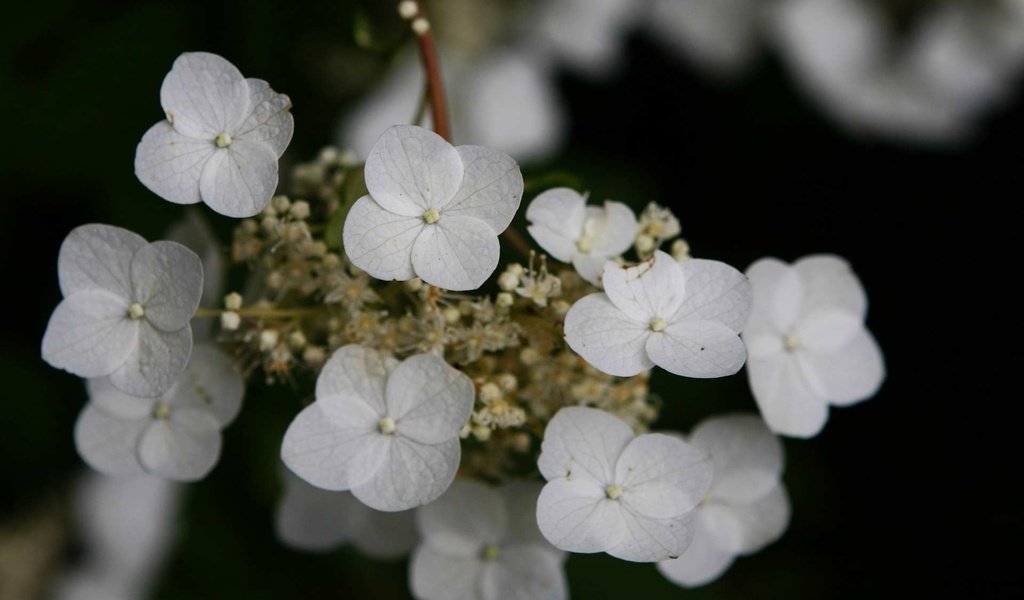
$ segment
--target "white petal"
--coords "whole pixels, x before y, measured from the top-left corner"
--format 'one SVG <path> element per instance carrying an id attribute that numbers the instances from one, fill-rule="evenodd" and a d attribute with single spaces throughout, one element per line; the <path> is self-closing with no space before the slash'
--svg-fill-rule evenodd
<path id="1" fill-rule="evenodd" d="M 787 352 L 785 345 L 785 338 L 780 334 L 776 332 L 759 333 L 749 331 L 744 333 L 742 337 L 747 349 L 748 361 L 773 358 L 781 355 Z"/>
<path id="2" fill-rule="evenodd" d="M 828 417 L 828 407 L 827 400 L 814 392 L 806 380 L 797 359 L 789 352 L 774 357 L 749 361 L 747 367 L 752 393 L 769 428 L 777 434 L 806 438 L 815 436 L 824 425 Z"/>
<path id="3" fill-rule="evenodd" d="M 155 400 L 151 398 L 139 397 L 124 392 L 114 386 L 107 377 L 87 379 L 86 386 L 91 404 L 100 409 L 108 416 L 122 420 L 131 420 L 150 419 Z"/>
<path id="4" fill-rule="evenodd" d="M 702 514 L 698 514 L 694 520 L 694 535 L 690 544 L 683 554 L 677 558 L 659 562 L 657 566 L 659 571 L 671 581 L 685 587 L 694 587 L 704 585 L 720 577 L 734 562 L 735 554 L 720 547 L 707 527 Z"/>
<path id="5" fill-rule="evenodd" d="M 605 265 L 608 259 L 608 256 L 597 256 L 589 254 L 582 254 L 577 252 L 573 254 L 571 262 L 576 271 L 583 279 L 596 286 L 600 287 Z"/>
<path id="6" fill-rule="evenodd" d="M 383 560 L 399 558 L 408 555 L 419 541 L 414 522 L 416 511 L 384 512 L 374 510 L 353 499 L 360 511 L 360 516 L 356 519 L 358 527 L 352 534 L 352 543 L 360 552 L 374 559 Z"/>
<path id="7" fill-rule="evenodd" d="M 523 179 L 518 165 L 513 158 L 502 152 L 480 146 L 463 146 L 455 147 L 463 162 L 464 173 L 461 184 L 454 196 L 443 208 L 444 216 L 457 215 L 477 218 L 488 224 L 496 233 L 500 233 L 508 227 L 519 207 L 523 192 Z"/>
<path id="8" fill-rule="evenodd" d="M 737 520 L 743 524 L 744 530 L 743 540 L 738 550 L 742 554 L 750 554 L 777 540 L 787 529 L 791 512 L 788 496 L 783 485 L 779 484 L 765 495 L 752 503 L 734 506 L 732 509 Z"/>
<path id="9" fill-rule="evenodd" d="M 681 321 L 672 324 L 662 332 L 651 334 L 646 343 L 647 354 L 653 362 L 664 369 L 677 375 L 699 378 L 708 378 L 728 376 L 738 372 L 746 360 L 746 350 L 742 341 L 733 330 L 716 321 Z"/>
<path id="10" fill-rule="evenodd" d="M 714 468 L 714 479 L 710 493 L 713 498 L 726 500 L 732 503 L 747 503 L 761 497 L 778 484 L 783 468 L 783 450 L 781 442 L 767 427 L 762 419 L 753 415 L 733 414 L 705 419 L 693 431 L 690 442 L 710 455 Z"/>
<path id="11" fill-rule="evenodd" d="M 470 480 L 457 480 L 439 499 L 417 510 L 416 519 L 418 530 L 428 545 L 450 557 L 476 559 L 483 545 L 501 542 L 508 532 L 509 521 L 508 508 L 501 493 L 496 489 L 479 482 Z M 530 512 L 535 515 L 535 499 L 529 506 Z"/>
<path id="12" fill-rule="evenodd" d="M 166 239 L 182 244 L 197 254 L 201 260 L 203 272 L 203 289 L 200 304 L 207 307 L 215 307 L 221 304 L 224 292 L 225 265 L 220 243 L 206 220 L 198 209 L 188 209 L 185 216 L 170 227 L 166 235 Z M 212 317 L 193 318 L 192 325 L 194 337 L 198 339 L 212 339 L 216 319 Z"/>
<path id="13" fill-rule="evenodd" d="M 82 290 L 104 290 L 125 299 L 131 297 L 130 266 L 134 253 L 147 244 L 146 240 L 134 233 L 122 228 L 99 224 L 86 224 L 73 229 L 62 243 L 58 258 L 58 272 L 60 288 L 65 297 Z"/>
<path id="14" fill-rule="evenodd" d="M 172 387 L 186 367 L 191 353 L 192 343 L 191 329 L 187 325 L 178 331 L 166 332 L 156 329 L 143 319 L 139 321 L 137 342 L 133 347 L 122 365 L 110 374 L 110 382 L 123 391 L 137 396 L 154 397 L 161 395 Z"/>
<path id="15" fill-rule="evenodd" d="M 160 121 L 147 130 L 137 147 L 134 162 L 135 173 L 140 182 L 155 194 L 168 201 L 178 204 L 192 204 L 200 202 L 200 178 L 206 164 L 217 148 L 212 138 L 195 138 L 180 134 L 168 121 Z"/>
<path id="16" fill-rule="evenodd" d="M 175 60 L 172 69 L 164 79 L 161 90 L 161 104 L 176 130 L 187 136 L 212 140 L 217 134 L 233 131 L 249 110 L 249 88 L 239 70 L 220 56 L 203 52 L 183 53 Z"/>
<path id="17" fill-rule="evenodd" d="M 789 332 L 801 314 L 804 294 L 804 287 L 799 273 L 788 265 L 774 258 L 763 258 L 752 264 L 745 272 L 752 286 L 753 308 L 749 321 L 744 331 L 758 332 L 767 330 L 784 334 Z"/>
<path id="18" fill-rule="evenodd" d="M 803 313 L 807 314 L 820 309 L 835 309 L 844 311 L 863 319 L 867 311 L 867 300 L 865 292 L 859 280 L 845 259 L 834 255 L 811 255 L 796 261 L 793 266 L 802 278 L 804 289 Z"/>
<path id="19" fill-rule="evenodd" d="M 537 500 L 537 518 L 539 529 L 547 540 L 556 547 L 569 552 L 592 553 L 605 551 L 621 539 L 624 529 L 621 503 L 605 498 L 605 489 L 590 479 L 576 478 L 573 479 L 555 479 L 546 484 Z"/>
<path id="20" fill-rule="evenodd" d="M 370 196 L 363 196 L 354 204 L 346 218 L 343 230 L 343 243 L 346 254 L 355 265 L 376 279 L 405 281 L 415 277 L 412 261 L 412 247 L 417 237 L 426 226 L 421 216 L 411 217 L 399 215 L 383 208 Z"/>
<path id="21" fill-rule="evenodd" d="M 808 384 L 820 397 L 827 398 L 831 404 L 843 406 L 853 404 L 871 397 L 876 393 L 885 377 L 885 366 L 882 353 L 872 335 L 866 329 L 861 329 L 845 345 L 832 351 L 822 352 L 798 352 L 797 354 Z"/>
<path id="22" fill-rule="evenodd" d="M 574 480 L 585 479 L 601 487 L 614 482 L 616 464 L 622 451 L 634 437 L 632 430 L 624 421 L 602 410 L 585 407 L 566 407 L 559 410 L 546 427 L 541 448 L 542 452 L 538 460 L 538 469 L 547 480 L 567 479 Z"/>
<path id="23" fill-rule="evenodd" d="M 426 445 L 395 435 L 377 472 L 367 481 L 353 488 L 352 492 L 363 503 L 378 510 L 390 512 L 405 510 L 430 503 L 444 493 L 453 480 L 461 458 L 461 447 L 457 438 L 435 445 Z"/>
<path id="24" fill-rule="evenodd" d="M 326 551 L 338 547 L 347 540 L 359 524 L 354 518 L 362 505 L 350 493 L 323 490 L 307 483 L 289 472 L 286 476 L 285 492 L 277 507 L 275 514 L 275 530 L 278 537 L 284 544 L 296 549 L 314 552 Z"/>
<path id="25" fill-rule="evenodd" d="M 681 517 L 695 507 L 707 493 L 712 481 L 712 462 L 704 452 L 674 436 L 659 434 L 645 434 L 634 439 L 623 450 L 616 464 L 615 480 L 623 489 L 620 501 L 627 505 L 632 512 L 646 517 L 658 519 L 671 519 Z"/>
<path id="26" fill-rule="evenodd" d="M 354 411 L 349 407 L 356 399 L 371 408 L 373 414 L 366 417 L 370 419 L 383 417 L 387 412 L 385 401 L 385 386 L 388 375 L 397 365 L 397 361 L 374 350 L 355 344 L 351 344 L 338 349 L 323 367 L 316 383 L 316 396 L 318 404 L 328 415 L 345 418 L 345 414 Z"/>
<path id="27" fill-rule="evenodd" d="M 472 217 L 444 214 L 436 224 L 425 227 L 412 246 L 412 261 L 415 274 L 428 284 L 454 291 L 476 290 L 489 278 L 498 264 L 500 249 L 496 232 L 485 222 Z"/>
<path id="28" fill-rule="evenodd" d="M 371 149 L 366 161 L 364 173 L 367 188 L 372 198 L 386 210 L 400 215 L 419 217 L 430 208 L 440 209 L 448 203 L 456 193 L 462 183 L 464 167 L 458 151 L 449 143 L 433 132 L 416 126 L 395 125 L 385 131 Z"/>
<path id="29" fill-rule="evenodd" d="M 165 331 L 176 331 L 187 325 L 198 308 L 203 286 L 203 272 L 201 260 L 193 251 L 176 242 L 158 241 L 145 246 L 136 253 L 131 264 L 132 286 L 133 291 L 132 300 L 143 305 L 146 320 L 158 329 Z"/>
<path id="30" fill-rule="evenodd" d="M 50 318 L 42 343 L 42 358 L 52 366 L 66 370 L 81 377 L 95 377 L 107 375 L 117 370 L 125 361 L 135 345 L 139 332 L 139 323 L 130 319 L 127 314 L 128 306 L 124 300 L 107 292 L 98 290 L 92 291 L 79 291 L 64 299 L 56 308 Z"/>
<path id="31" fill-rule="evenodd" d="M 210 412 L 222 428 L 231 423 L 235 418 L 240 410 L 245 387 L 244 380 L 231 359 L 213 343 L 202 343 L 195 346 L 185 371 L 174 389 L 171 401 L 175 406 L 201 407 Z"/>
<path id="32" fill-rule="evenodd" d="M 413 553 L 410 565 L 410 586 L 413 596 L 420 600 L 480 600 L 478 587 L 481 565 L 478 559 L 459 556 L 450 556 L 426 544 L 420 544 Z"/>
<path id="33" fill-rule="evenodd" d="M 720 322 L 735 332 L 741 332 L 749 317 L 753 303 L 751 286 L 745 275 L 729 265 L 718 261 L 699 259 L 688 259 L 678 263 L 686 281 L 686 298 L 672 321 L 683 320 L 708 320 Z"/>
<path id="34" fill-rule="evenodd" d="M 815 311 L 803 317 L 797 324 L 793 333 L 802 350 L 815 353 L 831 353 L 843 347 L 862 331 L 864 327 L 860 318 L 847 312 L 833 309 L 824 309 Z"/>
<path id="35" fill-rule="evenodd" d="M 277 157 L 268 145 L 255 141 L 251 141 L 243 138 L 232 142 L 229 147 L 217 150 L 206 163 L 200 179 L 200 191 L 204 202 L 213 210 L 226 216 L 240 218 L 251 217 L 263 210 L 271 200 L 278 183 L 278 164 Z"/>
<path id="36" fill-rule="evenodd" d="M 632 319 L 645 325 L 655 318 L 669 320 L 677 311 L 685 298 L 685 279 L 676 261 L 670 255 L 656 250 L 652 258 L 635 266 L 625 267 L 612 262 L 606 264 L 603 280 L 605 291 L 612 302 Z"/>
<path id="37" fill-rule="evenodd" d="M 80 456 L 90 467 L 107 475 L 124 475 L 142 473 L 143 469 L 139 461 L 137 452 L 138 442 L 149 422 L 148 418 L 128 420 L 111 416 L 90 402 L 84 407 L 75 424 L 74 435 L 75 446 Z"/>
<path id="38" fill-rule="evenodd" d="M 564 324 L 565 338 L 570 347 L 591 365 L 604 373 L 617 376 L 629 377 L 650 369 L 655 365 L 648 356 L 646 346 L 648 339 L 652 333 L 647 323 L 636 322 L 610 301 L 606 294 L 590 294 L 576 302 L 566 315 Z"/>
<path id="39" fill-rule="evenodd" d="M 610 555 L 624 560 L 636 562 L 654 562 L 676 557 L 682 554 L 689 545 L 693 535 L 693 513 L 688 513 L 681 517 L 673 519 L 655 519 L 646 517 L 624 507 L 622 511 L 623 531 L 619 542 L 607 550 Z"/>
<path id="40" fill-rule="evenodd" d="M 540 482 L 532 481 L 508 481 L 500 489 L 507 508 L 509 525 L 505 539 L 506 543 L 529 544 L 539 543 L 548 546 L 546 541 L 538 529 L 536 513 L 537 500 L 543 486 Z M 553 548 L 549 549 L 559 555 L 560 559 L 564 559 L 564 555 Z"/>
<path id="41" fill-rule="evenodd" d="M 576 244 L 583 231 L 585 198 L 577 192 L 569 188 L 554 188 L 545 191 L 532 200 L 527 208 L 526 217 L 532 224 L 526 229 L 543 250 L 559 261 L 569 263 L 577 250 Z"/>
<path id="42" fill-rule="evenodd" d="M 399 434 L 422 444 L 436 444 L 454 438 L 470 416 L 475 398 L 474 384 L 467 376 L 433 354 L 419 354 L 408 358 L 396 367 L 388 378 L 385 393 L 388 415 L 395 421 Z"/>
<path id="43" fill-rule="evenodd" d="M 480 583 L 481 597 L 485 600 L 562 600 L 568 597 L 566 579 L 563 570 L 560 554 L 544 542 L 544 546 L 536 545 L 518 545 L 502 547 L 499 556 L 496 560 L 485 563 Z"/>
<path id="44" fill-rule="evenodd" d="M 138 449 L 140 462 L 147 471 L 166 478 L 181 481 L 196 481 L 206 476 L 220 457 L 221 440 L 219 425 L 212 415 L 202 410 L 174 407 L 169 418 L 154 421 L 143 434 Z"/>
<path id="45" fill-rule="evenodd" d="M 357 415 L 348 423 L 340 422 L 336 415 L 329 417 L 318 402 L 307 407 L 297 415 L 287 430 L 282 444 L 281 455 L 286 466 L 303 479 L 320 488 L 331 490 L 347 490 L 374 476 L 385 460 L 390 437 L 379 434 L 375 428 L 376 422 L 360 424 L 362 418 Z"/>
<path id="46" fill-rule="evenodd" d="M 292 104 L 290 99 L 287 95 L 274 92 L 267 82 L 259 79 L 246 79 L 250 96 L 249 113 L 232 134 L 234 138 L 243 138 L 264 143 L 279 157 L 283 154 L 291 140 L 294 128 L 294 120 L 290 111 Z"/>
<path id="47" fill-rule="evenodd" d="M 620 202 L 612 201 L 605 201 L 603 207 L 600 211 L 600 217 L 593 222 L 594 233 L 592 254 L 607 257 L 618 256 L 627 251 L 634 243 L 637 231 L 637 218 L 630 207 Z"/>

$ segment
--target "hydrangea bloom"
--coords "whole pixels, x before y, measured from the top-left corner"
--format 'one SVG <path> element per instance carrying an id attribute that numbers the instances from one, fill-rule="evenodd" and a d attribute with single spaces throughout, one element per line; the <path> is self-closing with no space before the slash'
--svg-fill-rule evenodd
<path id="1" fill-rule="evenodd" d="M 767 428 L 760 418 L 750 415 L 728 415 L 706 419 L 697 426 L 689 440 L 692 445 L 709 454 L 714 468 L 713 480 L 709 492 L 695 511 L 694 537 L 690 546 L 680 557 L 658 563 L 658 568 L 667 578 L 686 587 L 703 585 L 716 579 L 727 570 L 737 556 L 753 553 L 777 539 L 787 527 L 790 511 L 788 497 L 780 480 L 783 467 L 783 451 L 781 443 Z"/>
<path id="2" fill-rule="evenodd" d="M 727 265 L 717 261 L 693 259 L 677 262 L 668 254 L 657 250 L 652 258 L 635 266 L 621 266 L 612 262 L 606 264 L 603 278 L 604 292 L 586 296 L 572 306 L 565 319 L 565 338 L 571 348 L 597 369 L 614 376 L 633 376 L 657 365 L 677 375 L 705 378 L 729 375 L 738 371 L 743 364 L 746 354 L 738 333 L 746 322 L 752 304 L 750 286 L 744 275 Z"/>
<path id="3" fill-rule="evenodd" d="M 161 88 L 161 104 L 168 117 L 146 131 L 137 148 L 135 159 L 135 174 L 147 188 L 168 201 L 180 204 L 193 204 L 202 201 L 219 213 L 233 217 L 249 217 L 258 213 L 270 202 L 278 182 L 278 160 L 290 142 L 294 126 L 289 96 L 274 92 L 264 80 L 244 78 L 235 66 L 216 54 L 197 52 L 183 54 L 176 59 Z"/>
<path id="4" fill-rule="evenodd" d="M 382 512 L 371 509 L 356 499 L 351 493 L 324 490 L 311 485 L 286 470 L 284 493 L 278 504 L 275 517 L 275 529 L 279 539 L 285 544 L 295 549 L 310 552 L 329 551 L 349 542 L 368 556 L 380 559 L 396 558 L 408 554 L 417 542 L 414 520 L 414 511 Z"/>
<path id="5" fill-rule="evenodd" d="M 563 568 L 564 554 L 546 542 L 538 531 L 535 510 L 540 484 L 513 482 L 496 489 L 474 481 L 458 480 L 440 499 L 417 510 L 416 521 L 422 540 L 414 552 L 410 566 L 411 590 L 418 600 L 496 600 L 528 598 L 532 600 L 561 600 L 568 596 Z"/>
<path id="6" fill-rule="evenodd" d="M 58 277 L 64 298 L 50 318 L 42 343 L 42 356 L 49 364 L 86 378 L 109 376 L 112 384 L 127 393 L 140 396 L 159 396 L 172 386 L 187 364 L 192 346 L 192 334 L 189 322 L 198 305 L 203 285 L 202 265 L 195 253 L 174 242 L 149 242 L 127 230 L 107 225 L 91 224 L 75 228 L 63 242 L 58 259 Z"/>
<path id="7" fill-rule="evenodd" d="M 571 188 L 554 188 L 539 195 L 528 205 L 526 217 L 531 222 L 528 231 L 541 248 L 557 260 L 572 264 L 581 277 L 595 285 L 599 285 L 605 264 L 609 258 L 619 256 L 631 247 L 636 237 L 637 229 L 637 219 L 629 207 L 620 202 L 606 201 L 603 207 L 586 206 L 586 198 Z"/>
<path id="8" fill-rule="evenodd" d="M 475 397 L 472 380 L 431 353 L 415 355 L 401 362 L 358 345 L 349 345 L 339 348 L 324 367 L 317 381 L 316 402 L 304 409 L 289 426 L 282 447 L 282 459 L 293 472 L 315 486 L 330 490 L 350 490 L 363 503 L 378 510 L 394 512 L 425 504 L 439 497 L 453 480 L 461 455 L 458 432 L 469 417 Z"/>
<path id="9" fill-rule="evenodd" d="M 499 259 L 498 235 L 508 227 L 519 205 L 523 189 L 523 180 L 516 161 L 503 153 L 479 146 L 452 146 L 433 132 L 414 126 L 394 126 L 384 132 L 372 149 L 365 165 L 365 179 L 369 194 L 356 202 L 347 216 L 343 231 L 344 250 L 354 264 L 376 278 L 386 280 L 407 280 L 418 277 L 428 284 L 451 290 L 470 290 L 479 288 L 494 271 Z"/>
<path id="10" fill-rule="evenodd" d="M 747 271 L 754 289 L 754 311 L 742 334 L 749 353 L 748 372 L 752 392 L 769 427 L 777 433 L 800 437 L 816 436 L 827 420 L 829 404 L 845 406 L 867 399 L 875 393 L 886 375 L 881 350 L 864 324 L 868 304 L 863 288 L 845 260 L 833 255 L 815 255 L 800 259 L 791 266 L 771 257 L 757 261 Z"/>
<path id="11" fill-rule="evenodd" d="M 75 444 L 82 458 L 96 470 L 112 475 L 147 472 L 172 480 L 191 481 L 202 479 L 212 468 L 220 456 L 221 432 L 238 415 L 244 390 L 244 381 L 227 356 L 211 344 L 197 344 L 188 366 L 176 385 L 159 398 L 139 398 L 120 391 L 106 377 L 88 380 L 90 400 L 80 415 L 75 428 Z"/>
<path id="12" fill-rule="evenodd" d="M 621 559 L 640 562 L 652 562 L 678 556 L 687 548 L 693 535 L 692 512 L 708 490 L 712 477 L 712 464 L 705 454 L 677 437 L 661 434 L 634 435 L 630 427 L 621 419 L 597 409 L 582 407 L 568 407 L 559 411 L 546 427 L 538 467 L 547 481 L 537 502 L 537 519 L 540 530 L 551 543 L 563 550 L 581 553 L 605 552 Z"/>

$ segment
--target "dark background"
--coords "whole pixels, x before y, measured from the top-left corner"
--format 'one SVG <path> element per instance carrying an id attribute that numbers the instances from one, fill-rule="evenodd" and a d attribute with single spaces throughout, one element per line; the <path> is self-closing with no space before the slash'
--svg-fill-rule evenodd
<path id="1" fill-rule="evenodd" d="M 787 476 L 795 513 L 783 540 L 736 565 L 717 583 L 686 593 L 663 580 L 650 565 L 629 564 L 603 556 L 574 556 L 568 563 L 571 593 L 577 598 L 622 597 L 765 598 L 888 597 L 907 593 L 1008 598 L 1024 594 L 1021 567 L 1024 521 L 1018 420 L 1020 352 L 1021 141 L 1024 137 L 1024 105 L 1019 101 L 993 111 L 977 139 L 960 148 L 940 150 L 859 139 L 826 120 L 768 52 L 741 81 L 713 84 L 640 33 L 628 37 L 623 70 L 599 83 L 564 72 L 557 81 L 571 115 L 570 144 L 562 158 L 526 171 L 537 176 L 554 167 L 577 174 L 595 196 L 626 200 L 637 206 L 653 199 L 673 207 L 696 255 L 727 261 L 741 269 L 766 254 L 789 260 L 820 251 L 846 256 L 861 277 L 872 303 L 867 322 L 885 351 L 889 376 L 877 398 L 852 408 L 835 410 L 823 433 L 810 441 L 786 440 Z M 352 45 L 353 2 L 148 2 L 35 2 L 4 16 L 0 40 L 0 149 L 0 210 L 4 327 L 0 372 L 6 393 L 0 401 L 0 524 L 17 520 L 45 502 L 63 498 L 82 465 L 72 446 L 71 426 L 86 397 L 80 381 L 41 362 L 38 348 L 48 316 L 57 303 L 56 256 L 61 240 L 74 225 L 108 222 L 156 239 L 182 211 L 148 193 L 131 172 L 134 149 L 144 130 L 160 118 L 159 84 L 179 52 L 202 49 L 222 54 L 248 75 L 267 79 L 295 102 L 296 134 L 286 158 L 307 161 L 324 144 L 333 143 L 336 118 L 369 82 L 396 40 L 384 26 L 376 53 Z M 373 564 L 349 549 L 318 557 L 289 552 L 274 541 L 270 515 L 278 494 L 276 457 L 281 437 L 304 391 L 251 386 L 244 412 L 225 433 L 224 456 L 212 475 L 189 490 L 179 544 L 157 590 L 159 598 L 403 598 L 405 563 Z M 658 371 L 653 385 L 667 403 L 661 427 L 687 429 L 709 414 L 755 408 L 744 375 L 710 382 L 683 381 Z M 393 21 L 392 12 L 359 2 L 371 20 Z M 224 241 L 233 223 L 207 210 Z"/>

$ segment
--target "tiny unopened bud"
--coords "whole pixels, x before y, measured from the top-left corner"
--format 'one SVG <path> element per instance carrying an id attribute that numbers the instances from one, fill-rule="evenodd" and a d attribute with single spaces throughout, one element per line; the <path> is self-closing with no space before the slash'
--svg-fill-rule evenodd
<path id="1" fill-rule="evenodd" d="M 514 296 L 509 292 L 502 292 L 497 295 L 496 300 L 497 306 L 506 308 L 511 307 L 514 303 Z"/>
<path id="2" fill-rule="evenodd" d="M 284 282 L 284 277 L 280 271 L 271 271 L 266 277 L 266 284 L 269 288 L 274 289 L 279 289 L 283 286 Z"/>
<path id="3" fill-rule="evenodd" d="M 519 275 L 508 270 L 506 270 L 498 277 L 498 284 L 499 288 L 507 292 L 510 291 L 514 291 L 520 284 L 520 277 Z"/>
<path id="4" fill-rule="evenodd" d="M 564 317 L 572 306 L 564 300 L 555 300 L 550 305 L 552 309 L 559 318 Z"/>
<path id="5" fill-rule="evenodd" d="M 288 212 L 291 203 L 287 196 L 279 195 L 272 198 L 272 205 L 277 212 L 282 214 Z"/>
<path id="6" fill-rule="evenodd" d="M 261 227 L 265 232 L 270 233 L 275 231 L 279 223 L 277 216 L 268 216 L 270 215 L 264 217 L 261 221 Z"/>
<path id="7" fill-rule="evenodd" d="M 308 249 L 308 255 L 316 257 L 321 257 L 326 255 L 328 250 L 327 246 L 324 242 L 320 241 L 316 241 L 311 244 Z"/>
<path id="8" fill-rule="evenodd" d="M 230 311 L 236 311 L 241 308 L 243 300 L 241 295 L 236 292 L 228 293 L 224 298 L 224 307 Z"/>
<path id="9" fill-rule="evenodd" d="M 274 348 L 278 344 L 279 338 L 279 333 L 275 330 L 271 329 L 267 329 L 260 332 L 259 341 L 259 346 L 262 351 L 268 351 Z"/>
<path id="10" fill-rule="evenodd" d="M 318 346 L 307 346 L 303 352 L 303 361 L 309 366 L 313 368 L 319 368 L 325 361 L 326 357 L 325 350 Z"/>
<path id="11" fill-rule="evenodd" d="M 242 221 L 241 226 L 243 231 L 250 234 L 254 233 L 259 229 L 259 224 L 253 219 L 246 219 Z"/>
<path id="12" fill-rule="evenodd" d="M 489 382 L 485 384 L 480 388 L 479 397 L 484 404 L 489 404 L 501 400 L 503 396 L 501 390 L 497 384 Z"/>
<path id="13" fill-rule="evenodd" d="M 405 287 L 410 291 L 414 292 L 418 291 L 423 287 L 423 283 L 421 279 L 417 277 L 409 280 L 405 282 Z"/>
<path id="14" fill-rule="evenodd" d="M 490 427 L 482 425 L 478 425 L 472 428 L 472 432 L 473 436 L 479 441 L 484 442 L 490 439 L 492 431 Z"/>
<path id="15" fill-rule="evenodd" d="M 305 200 L 299 200 L 292 204 L 289 211 L 292 217 L 301 220 L 307 219 L 310 215 L 310 205 Z"/>
<path id="16" fill-rule="evenodd" d="M 512 263 L 506 267 L 506 272 L 510 272 L 514 274 L 519 278 L 525 272 L 525 268 L 521 264 L 517 263 Z"/>
<path id="17" fill-rule="evenodd" d="M 265 217 L 277 217 L 277 212 L 272 203 L 270 203 L 261 211 L 260 216 Z"/>
<path id="18" fill-rule="evenodd" d="M 237 313 L 232 311 L 228 311 L 221 314 L 220 320 L 222 329 L 229 331 L 237 330 L 240 325 L 241 321 L 240 315 Z"/>
<path id="19" fill-rule="evenodd" d="M 518 386 L 518 380 L 512 373 L 504 373 L 499 375 L 497 379 L 498 386 L 506 393 L 510 393 L 516 390 Z"/>
<path id="20" fill-rule="evenodd" d="M 414 34 L 421 36 L 427 33 L 430 29 L 430 25 L 426 18 L 422 17 L 419 17 L 412 21 L 411 28 Z"/>
<path id="21" fill-rule="evenodd" d="M 454 324 L 458 322 L 461 317 L 461 313 L 458 308 L 452 306 L 448 306 L 443 309 L 442 314 L 445 320 L 449 324 Z"/>
<path id="22" fill-rule="evenodd" d="M 642 234 L 637 237 L 635 244 L 637 251 L 642 254 L 646 254 L 652 252 L 655 247 L 655 242 L 654 238 L 646 234 Z"/>
<path id="23" fill-rule="evenodd" d="M 686 260 L 690 258 L 690 247 L 686 240 L 681 238 L 673 241 L 671 248 L 671 253 L 674 259 L 678 261 Z"/>
<path id="24" fill-rule="evenodd" d="M 404 0 L 398 4 L 398 9 L 399 15 L 406 20 L 411 20 L 415 18 L 419 11 L 417 3 L 413 0 Z"/>
<path id="25" fill-rule="evenodd" d="M 323 256 L 322 263 L 325 268 L 332 269 L 338 268 L 341 264 L 341 260 L 339 255 L 334 253 L 328 253 Z"/>
<path id="26" fill-rule="evenodd" d="M 510 445 L 514 451 L 525 454 L 530 450 L 531 443 L 529 434 L 523 432 L 519 432 L 512 436 L 510 440 Z"/>
<path id="27" fill-rule="evenodd" d="M 536 364 L 541 359 L 540 353 L 531 347 L 527 347 L 520 351 L 519 358 L 523 365 L 528 366 Z"/>
<path id="28" fill-rule="evenodd" d="M 288 342 L 291 347 L 297 350 L 303 348 L 307 343 L 307 339 L 303 332 L 297 330 L 290 333 L 288 337 Z"/>

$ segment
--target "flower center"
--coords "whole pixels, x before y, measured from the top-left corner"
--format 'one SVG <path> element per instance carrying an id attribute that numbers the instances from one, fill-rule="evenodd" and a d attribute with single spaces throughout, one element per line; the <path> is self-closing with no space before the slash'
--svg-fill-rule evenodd
<path id="1" fill-rule="evenodd" d="M 660 332 L 666 329 L 667 325 L 666 320 L 660 317 L 655 317 L 650 321 L 649 326 L 651 330 L 656 332 Z"/>
<path id="2" fill-rule="evenodd" d="M 582 253 L 588 253 L 592 250 L 593 246 L 593 241 L 589 235 L 584 234 L 582 237 L 580 237 L 576 244 L 578 251 Z"/>
<path id="3" fill-rule="evenodd" d="M 233 141 L 232 137 L 229 133 L 225 132 L 217 135 L 215 139 L 215 143 L 218 148 L 225 148 L 231 145 Z"/>
<path id="4" fill-rule="evenodd" d="M 422 217 L 424 221 L 428 224 L 434 224 L 439 220 L 440 216 L 439 212 L 435 208 L 431 208 L 424 212 Z"/>
<path id="5" fill-rule="evenodd" d="M 623 490 L 618 484 L 612 484 L 606 487 L 605 492 L 606 497 L 611 500 L 616 500 L 621 497 Z"/>
<path id="6" fill-rule="evenodd" d="M 796 336 L 791 334 L 788 334 L 783 337 L 783 345 L 784 349 L 788 352 L 792 352 L 799 348 L 800 344 L 799 340 Z"/>
<path id="7" fill-rule="evenodd" d="M 153 412 L 153 418 L 160 420 L 164 420 L 170 417 L 171 413 L 171 405 L 167 403 L 163 402 L 157 402 L 154 407 Z"/>
<path id="8" fill-rule="evenodd" d="M 384 417 L 379 420 L 378 425 L 379 432 L 385 435 L 391 435 L 395 433 L 397 428 L 394 420 L 390 417 Z"/>
<path id="9" fill-rule="evenodd" d="M 145 314 L 145 310 L 143 305 L 139 303 L 134 303 L 129 306 L 128 310 L 128 314 L 130 318 L 134 320 L 138 320 L 142 318 Z"/>
<path id="10" fill-rule="evenodd" d="M 500 556 L 501 552 L 499 546 L 495 544 L 489 544 L 484 546 L 480 553 L 481 559 L 485 561 L 491 561 L 495 560 Z"/>

